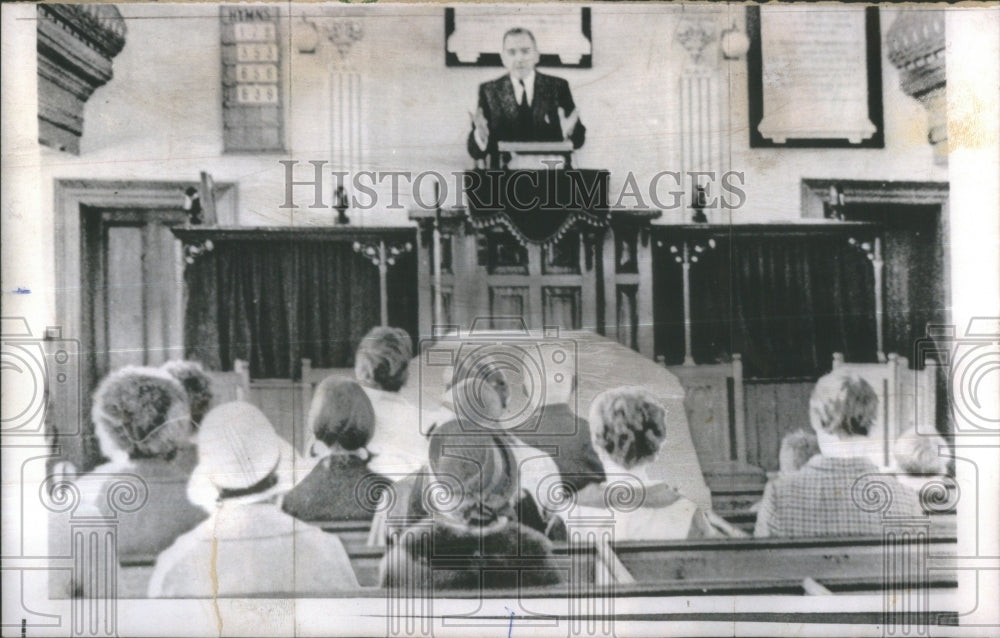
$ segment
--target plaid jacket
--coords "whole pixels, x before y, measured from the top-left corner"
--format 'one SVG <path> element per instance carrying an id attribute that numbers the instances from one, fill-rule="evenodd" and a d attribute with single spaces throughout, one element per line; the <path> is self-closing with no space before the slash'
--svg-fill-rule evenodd
<path id="1" fill-rule="evenodd" d="M 880 474 L 878 468 L 866 458 L 834 458 L 816 455 L 796 473 L 777 478 L 767 484 L 756 521 L 755 537 L 774 536 L 791 537 L 881 535 L 884 518 L 919 516 L 923 515 L 917 494 L 890 475 Z M 882 502 L 887 496 L 889 500 L 886 510 Z"/>

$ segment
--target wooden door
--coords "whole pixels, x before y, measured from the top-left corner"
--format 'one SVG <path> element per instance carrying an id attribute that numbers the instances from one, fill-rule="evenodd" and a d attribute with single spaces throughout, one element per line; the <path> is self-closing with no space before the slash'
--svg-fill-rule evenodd
<path id="1" fill-rule="evenodd" d="M 186 216 L 182 209 L 112 209 L 84 208 L 83 280 L 88 293 L 83 296 L 85 324 L 90 328 L 85 331 L 91 346 L 90 377 L 95 384 L 110 371 L 126 365 L 159 365 L 168 359 L 183 357 L 183 328 L 184 284 L 182 247 L 169 228 L 184 223 Z"/>

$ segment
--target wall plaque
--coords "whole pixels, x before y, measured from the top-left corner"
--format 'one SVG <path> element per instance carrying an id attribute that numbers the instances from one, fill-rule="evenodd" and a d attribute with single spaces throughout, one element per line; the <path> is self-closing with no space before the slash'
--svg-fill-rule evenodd
<path id="1" fill-rule="evenodd" d="M 822 8 L 781 5 L 747 8 L 748 30 L 752 38 L 748 57 L 748 83 L 751 147 L 851 147 L 880 148 L 884 146 L 882 112 L 879 14 L 877 7 L 830 6 Z"/>
<path id="2" fill-rule="evenodd" d="M 232 152 L 284 151 L 284 124 L 281 55 L 280 18 L 278 10 L 274 7 L 222 6 L 220 12 L 223 97 L 224 151 Z"/>

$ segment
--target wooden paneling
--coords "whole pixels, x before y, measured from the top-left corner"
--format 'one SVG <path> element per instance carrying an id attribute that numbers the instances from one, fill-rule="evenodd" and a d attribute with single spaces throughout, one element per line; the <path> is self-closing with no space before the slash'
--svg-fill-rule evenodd
<path id="1" fill-rule="evenodd" d="M 141 227 L 123 226 L 110 226 L 107 231 L 107 315 L 108 321 L 106 325 L 108 370 L 114 370 L 126 365 L 143 365 L 145 361 L 145 342 L 143 290 L 143 235 Z"/>
<path id="2" fill-rule="evenodd" d="M 778 471 L 778 455 L 781 439 L 790 431 L 809 427 L 808 408 L 809 397 L 815 384 L 813 380 L 804 379 L 790 380 L 757 380 L 745 380 L 747 451 L 747 461 L 767 471 Z"/>
<path id="3" fill-rule="evenodd" d="M 305 428 L 302 419 L 303 409 L 301 405 L 301 384 L 286 379 L 260 379 L 251 381 L 250 392 L 251 400 L 268 418 L 280 436 L 301 452 L 306 444 L 301 438 Z"/>
<path id="4" fill-rule="evenodd" d="M 543 318 L 544 326 L 557 326 L 562 330 L 578 330 L 581 326 L 581 296 L 579 287 L 568 286 L 564 287 L 550 286 L 543 286 L 542 290 L 543 302 Z"/>

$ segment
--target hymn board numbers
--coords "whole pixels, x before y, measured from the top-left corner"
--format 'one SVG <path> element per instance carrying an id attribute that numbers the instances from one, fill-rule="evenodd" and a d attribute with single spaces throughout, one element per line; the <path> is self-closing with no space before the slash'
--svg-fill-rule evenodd
<path id="1" fill-rule="evenodd" d="M 224 147 L 226 152 L 284 151 L 284 124 L 281 73 L 280 18 L 277 10 L 271 7 L 221 6 L 220 11 L 223 99 Z"/>

